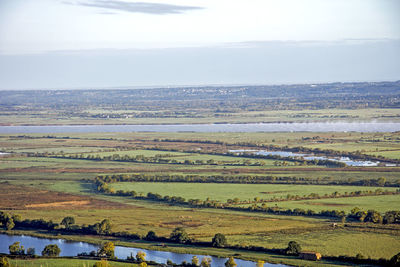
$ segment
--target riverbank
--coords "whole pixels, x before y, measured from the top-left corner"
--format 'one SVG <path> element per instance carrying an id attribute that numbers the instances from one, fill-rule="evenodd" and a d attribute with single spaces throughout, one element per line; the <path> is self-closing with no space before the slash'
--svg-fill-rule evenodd
<path id="1" fill-rule="evenodd" d="M 295 256 L 291 256 L 260 252 L 241 250 L 237 250 L 221 248 L 203 247 L 170 243 L 168 243 L 164 246 L 160 246 L 159 243 L 144 241 L 139 241 L 119 240 L 115 238 L 101 236 L 101 237 L 90 236 L 60 235 L 55 235 L 48 232 L 27 230 L 18 230 L 6 231 L 2 230 L 0 234 L 15 235 L 27 235 L 41 238 L 56 239 L 62 239 L 70 241 L 83 242 L 99 245 L 106 241 L 110 241 L 114 242 L 116 246 L 121 246 L 131 248 L 136 248 L 148 250 L 161 251 L 184 254 L 191 254 L 209 256 L 221 258 L 233 257 L 236 259 L 247 261 L 256 261 L 261 260 L 271 264 L 281 264 L 293 266 L 320 266 L 322 263 L 325 266 L 342 266 L 343 263 L 332 261 L 323 260 L 318 262 L 301 260 Z"/>
<path id="2" fill-rule="evenodd" d="M 100 259 L 92 259 L 73 257 L 63 257 L 51 258 L 45 257 L 23 258 L 14 257 L 16 258 L 10 258 L 10 256 L 6 254 L 0 254 L 0 258 L 2 256 L 8 257 L 11 266 L 20 266 L 41 267 L 45 266 L 64 267 L 80 267 L 85 266 L 89 267 L 93 266 L 96 262 L 100 262 Z M 129 263 L 125 261 L 113 260 L 108 260 L 112 267 L 136 267 L 140 264 Z M 149 264 L 147 265 L 153 266 L 157 266 Z"/>

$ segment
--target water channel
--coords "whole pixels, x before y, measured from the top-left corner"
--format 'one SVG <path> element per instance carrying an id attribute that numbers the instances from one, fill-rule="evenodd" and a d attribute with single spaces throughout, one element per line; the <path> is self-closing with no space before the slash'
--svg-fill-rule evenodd
<path id="1" fill-rule="evenodd" d="M 185 124 L 163 125 L 83 125 L 41 126 L 0 126 L 0 134 L 14 134 L 19 133 L 23 134 L 36 133 L 78 133 L 101 132 L 352 132 L 391 132 L 400 131 L 400 122 L 310 122 L 308 123 L 258 123 L 236 124 Z"/>
<path id="2" fill-rule="evenodd" d="M 378 166 L 379 161 L 360 160 L 351 159 L 348 157 L 337 157 L 319 156 L 311 155 L 313 154 L 296 153 L 288 151 L 276 151 L 256 150 L 230 150 L 230 152 L 241 154 L 242 153 L 251 153 L 257 155 L 266 155 L 264 156 L 275 155 L 285 157 L 297 158 L 305 160 L 325 160 L 336 161 L 344 163 L 348 166 L 360 166 L 365 167 Z M 385 166 L 396 166 L 396 164 L 384 163 Z"/>
<path id="3" fill-rule="evenodd" d="M 26 235 L 12 235 L 0 234 L 0 253 L 9 253 L 9 246 L 15 242 L 20 242 L 20 245 L 24 246 L 25 250 L 28 248 L 35 248 L 35 252 L 38 256 L 47 244 L 56 244 L 61 250 L 60 256 L 76 256 L 78 253 L 96 251 L 100 248 L 98 245 L 91 244 L 83 242 L 69 241 L 62 239 L 53 239 L 39 238 Z M 117 246 L 115 248 L 115 256 L 121 259 L 125 259 L 132 254 L 134 257 L 138 251 L 142 251 L 146 253 L 146 260 L 161 263 L 166 263 L 168 259 L 175 263 L 181 263 L 184 261 L 191 262 L 193 256 L 197 256 L 201 262 L 201 260 L 205 255 L 184 254 L 164 251 L 149 250 L 127 247 Z M 211 267 L 223 267 L 227 259 L 226 258 L 210 257 L 212 261 Z M 238 259 L 235 260 L 239 267 L 255 267 L 256 263 L 255 262 Z M 287 265 L 265 263 L 264 266 L 269 267 L 276 267 L 285 266 Z"/>

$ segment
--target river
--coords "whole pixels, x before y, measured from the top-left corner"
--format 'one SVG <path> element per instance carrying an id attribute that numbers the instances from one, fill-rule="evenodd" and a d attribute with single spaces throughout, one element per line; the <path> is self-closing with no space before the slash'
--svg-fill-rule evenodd
<path id="1" fill-rule="evenodd" d="M 62 250 L 60 256 L 75 256 L 79 253 L 85 252 L 89 253 L 94 250 L 95 252 L 99 249 L 98 245 L 91 244 L 84 242 L 68 241 L 61 239 L 53 239 L 39 238 L 26 235 L 12 235 L 0 234 L 0 253 L 9 253 L 9 246 L 15 242 L 19 242 L 24 246 L 25 250 L 28 248 L 35 248 L 36 255 L 39 255 L 46 245 L 55 244 Z M 205 255 L 184 254 L 162 251 L 150 250 L 127 247 L 117 246 L 115 248 L 115 256 L 121 259 L 126 259 L 132 253 L 134 257 L 138 251 L 142 251 L 146 253 L 146 260 L 161 263 L 166 263 L 168 259 L 175 263 L 182 263 L 183 261 L 190 262 L 193 256 L 197 256 L 201 260 Z M 226 258 L 210 257 L 212 261 L 211 267 L 223 267 L 227 259 Z M 239 259 L 235 259 L 235 261 L 238 265 L 238 267 L 255 267 L 256 263 L 251 261 L 247 261 Z M 269 267 L 276 267 L 285 266 L 287 265 L 265 263 L 264 266 Z"/>
<path id="2" fill-rule="evenodd" d="M 229 151 L 238 154 L 245 153 L 249 153 L 257 155 L 262 155 L 266 156 L 273 155 L 277 155 L 283 157 L 297 158 L 309 161 L 314 160 L 325 160 L 336 161 L 344 163 L 348 166 L 359 166 L 366 167 L 377 166 L 381 163 L 379 161 L 359 160 L 351 159 L 348 157 L 335 157 L 321 156 L 317 156 L 310 154 L 299 153 L 295 153 L 288 151 L 276 151 L 254 150 L 246 150 L 240 149 L 242 150 L 231 150 Z M 383 167 L 384 166 L 392 167 L 397 165 L 395 164 L 387 163 L 383 163 Z"/>
<path id="3" fill-rule="evenodd" d="M 0 134 L 8 134 L 53 133 L 79 133 L 102 132 L 352 132 L 391 132 L 400 131 L 400 122 L 310 122 L 308 123 L 258 123 L 236 124 L 185 124 L 163 125 L 64 125 L 60 126 L 56 125 L 48 126 L 0 126 Z"/>

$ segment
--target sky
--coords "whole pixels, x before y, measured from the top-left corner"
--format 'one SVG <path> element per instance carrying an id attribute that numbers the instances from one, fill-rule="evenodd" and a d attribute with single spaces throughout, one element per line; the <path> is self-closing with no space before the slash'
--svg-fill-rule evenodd
<path id="1" fill-rule="evenodd" d="M 367 81 L 400 80 L 400 1 L 396 0 L 158 0 L 150 1 L 108 0 L 0 0 L 0 89 L 26 89 L 103 88 L 159 86 L 308 83 L 347 81 Z"/>

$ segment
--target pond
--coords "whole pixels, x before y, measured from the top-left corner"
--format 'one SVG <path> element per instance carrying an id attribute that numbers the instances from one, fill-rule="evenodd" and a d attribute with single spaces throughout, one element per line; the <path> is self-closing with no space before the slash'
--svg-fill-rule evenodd
<path id="1" fill-rule="evenodd" d="M 19 133 L 23 134 L 34 133 L 78 133 L 101 132 L 348 132 L 352 131 L 359 132 L 391 132 L 400 131 L 400 122 L 311 122 L 309 123 L 259 123 L 237 124 L 185 124 L 163 125 L 74 125 L 52 126 L 0 126 L 0 134 L 14 134 Z"/>
<path id="2" fill-rule="evenodd" d="M 51 239 L 39 238 L 26 235 L 12 235 L 0 234 L 0 253 L 9 253 L 9 246 L 15 242 L 20 242 L 25 249 L 30 248 L 35 248 L 36 254 L 40 255 L 45 246 L 51 244 L 56 244 L 61 250 L 60 256 L 75 256 L 79 253 L 85 252 L 89 253 L 94 250 L 95 252 L 99 249 L 98 245 L 91 244 L 83 242 L 69 241 L 62 239 Z M 175 263 L 180 263 L 184 261 L 190 262 L 194 254 L 183 254 L 171 252 L 151 250 L 141 249 L 128 247 L 116 246 L 115 249 L 115 256 L 121 259 L 126 259 L 132 253 L 134 257 L 138 251 L 142 251 L 146 253 L 146 260 L 161 263 L 166 263 L 168 259 Z M 212 267 L 223 267 L 227 259 L 225 258 L 211 257 L 212 261 Z M 235 259 L 235 261 L 238 265 L 238 267 L 256 267 L 256 262 Z M 285 266 L 287 265 L 265 263 L 264 266 L 269 266 L 274 267 Z M 201 260 L 205 255 L 195 255 Z"/>

